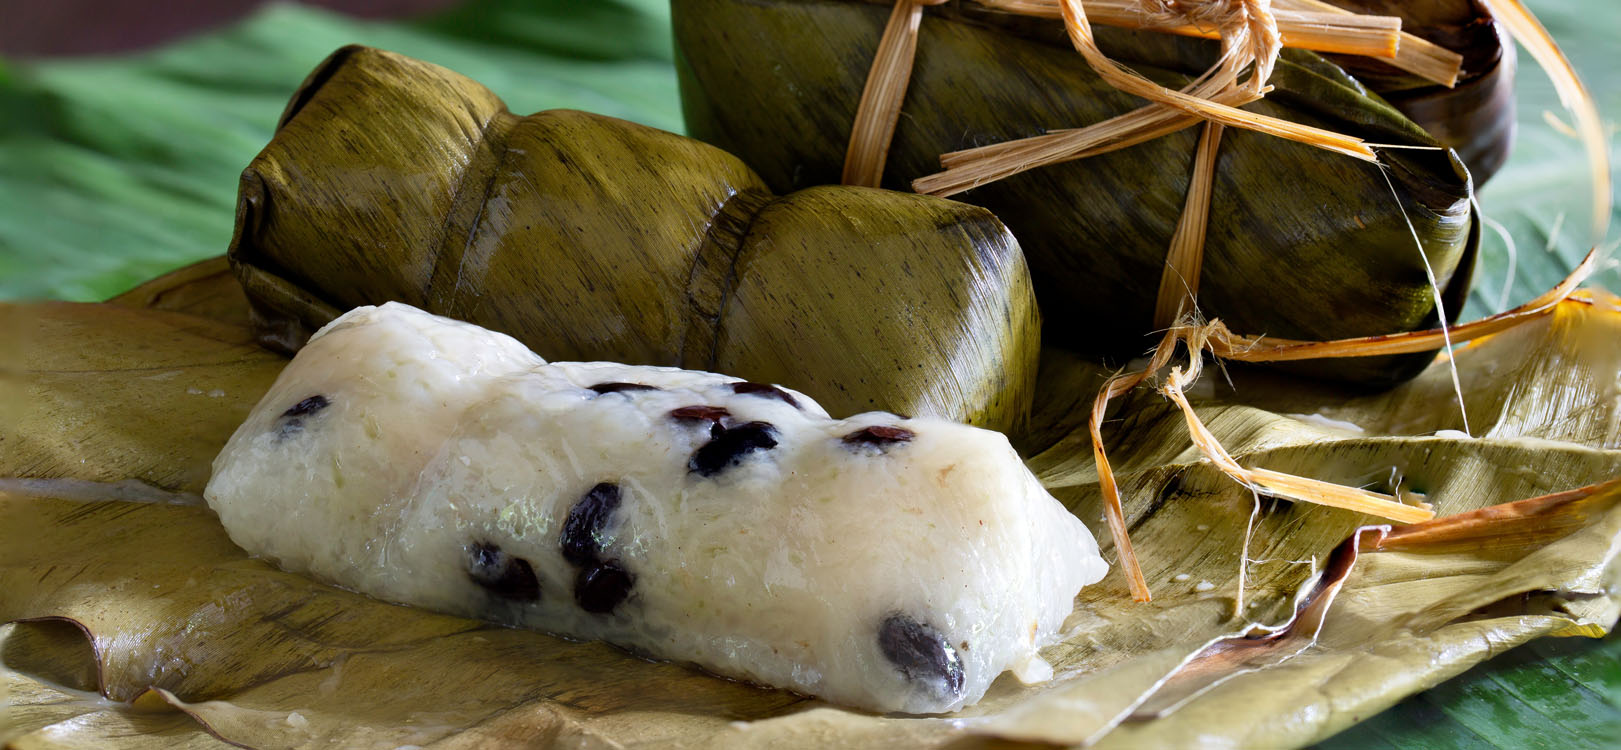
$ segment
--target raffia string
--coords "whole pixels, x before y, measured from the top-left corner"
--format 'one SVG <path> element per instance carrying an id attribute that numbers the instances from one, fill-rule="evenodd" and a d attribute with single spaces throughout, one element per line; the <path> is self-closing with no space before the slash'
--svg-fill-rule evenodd
<path id="1" fill-rule="evenodd" d="M 1461 72 L 1462 55 L 1411 33 L 1401 32 L 1397 54 L 1385 62 L 1395 67 L 1449 88 L 1454 87 Z M 1275 12 L 1285 17 L 1294 12 L 1321 18 L 1318 14 L 1326 16 L 1363 17 L 1353 11 L 1338 7 L 1322 0 L 1274 0 Z M 1329 52 L 1342 52 L 1342 50 L 1318 50 Z M 1292 35 L 1291 31 L 1285 30 L 1285 35 Z"/>
<path id="2" fill-rule="evenodd" d="M 1446 87 L 1454 86 L 1461 71 L 1462 55 L 1410 33 L 1400 31 L 1401 23 L 1397 17 L 1364 15 L 1318 0 L 1273 0 L 1273 14 L 1287 47 L 1334 54 L 1346 54 L 1381 58 L 1393 66 Z M 1085 6 L 1092 21 L 1099 24 L 1206 38 L 1217 38 L 1218 33 L 1210 27 L 1188 24 L 1147 27 L 1139 0 L 1087 0 Z M 1060 18 L 1059 0 L 977 0 L 980 5 L 1017 14 L 1048 18 Z"/>
<path id="3" fill-rule="evenodd" d="M 946 0 L 897 0 L 882 36 L 859 103 L 841 179 L 843 184 L 871 187 L 879 186 L 915 58 L 916 43 L 924 6 L 941 4 Z"/>
<path id="4" fill-rule="evenodd" d="M 1234 459 L 1204 425 L 1185 396 L 1185 391 L 1199 376 L 1205 351 L 1222 360 L 1256 362 L 1371 356 L 1432 351 L 1447 342 L 1463 342 L 1494 334 L 1552 313 L 1597 267 L 1596 248 L 1559 284 L 1542 295 L 1514 309 L 1466 324 L 1417 332 L 1320 342 L 1308 342 L 1234 335 L 1218 319 L 1204 325 L 1184 323 L 1167 330 L 1144 369 L 1114 376 L 1101 388 L 1090 415 L 1089 428 L 1105 513 L 1132 596 L 1139 601 L 1150 601 L 1151 595 L 1130 543 L 1118 486 L 1104 447 L 1101 430 L 1109 401 L 1129 392 L 1168 367 L 1180 343 L 1187 351 L 1187 367 L 1174 369 L 1157 389 L 1181 409 L 1195 445 L 1221 471 L 1253 491 L 1277 497 L 1351 510 L 1407 523 L 1425 520 L 1435 515 L 1428 505 L 1409 505 L 1395 497 L 1261 468 L 1245 468 Z"/>
<path id="5" fill-rule="evenodd" d="M 1372 159 L 1372 153 L 1356 139 L 1234 109 L 1260 96 L 1259 89 L 1250 97 L 1216 95 L 1232 88 L 1231 83 L 1173 93 L 1109 61 L 1092 43 L 1087 13 L 1093 13 L 1099 23 L 1214 39 L 1244 28 L 1244 16 L 1271 26 L 1270 36 L 1285 46 L 1372 56 L 1398 63 L 1404 49 L 1428 43 L 1400 31 L 1400 18 L 1360 15 L 1339 9 L 1271 12 L 1266 3 L 1235 0 L 1086 0 L 1086 10 L 1077 14 L 1083 26 L 1083 55 L 1110 83 L 1181 110 L 1191 108 L 1201 117 L 1215 120 L 1224 117 L 1267 132 Z M 844 177 L 845 184 L 876 185 L 909 81 L 923 6 L 944 0 L 897 0 L 868 76 L 847 152 Z M 983 159 L 1029 165 L 1032 154 L 1043 165 L 1122 148 L 1193 125 L 1197 119 L 1183 119 L 1168 128 L 1165 112 L 1154 118 L 1137 112 L 1123 120 L 1116 118 L 1103 128 L 1045 144 L 1045 148 L 1008 154 L 994 147 L 942 155 L 942 163 L 948 170 Z M 979 168 L 967 173 L 933 176 L 913 185 L 918 192 L 947 195 L 1020 172 Z M 982 6 L 1024 15 L 1057 18 L 1065 16 L 1065 4 L 1080 9 L 1078 0 L 978 0 Z M 1237 69 L 1259 57 L 1265 64 L 1256 68 L 1259 80 L 1265 80 L 1277 51 L 1249 50 L 1250 59 L 1223 60 L 1217 65 Z M 1462 56 L 1429 44 L 1449 59 L 1426 73 L 1448 84 L 1455 79 Z M 1286 0 L 1292 4 L 1313 0 Z"/>
<path id="6" fill-rule="evenodd" d="M 1280 32 L 1291 39 L 1288 46 L 1316 51 L 1396 59 L 1405 40 L 1400 33 L 1401 22 L 1397 17 L 1361 15 L 1329 6 L 1337 12 L 1275 10 L 1274 15 Z M 1141 0 L 1086 0 L 1085 5 L 1089 19 L 1099 24 L 1211 39 L 1219 38 L 1220 33 L 1214 26 L 1199 22 L 1199 18 L 1185 18 L 1163 13 L 1145 13 Z M 978 0 L 978 4 L 989 8 L 1022 15 L 1054 19 L 1061 18 L 1060 0 Z M 1282 5 L 1283 0 L 1274 0 L 1276 5 Z"/>
<path id="7" fill-rule="evenodd" d="M 1184 207 L 1166 257 L 1157 294 L 1153 321 L 1156 329 L 1168 327 L 1184 316 L 1194 312 L 1202 267 L 1203 251 L 1214 184 L 1216 157 L 1223 129 L 1221 124 L 1206 122 L 1196 151 L 1194 167 Z"/>
<path id="8" fill-rule="evenodd" d="M 1374 152 L 1360 139 L 1236 108 L 1264 95 L 1264 85 L 1285 42 L 1267 0 L 1144 0 L 1138 11 L 1143 28 L 1157 29 L 1182 25 L 1218 30 L 1224 53 L 1212 69 L 1180 91 L 1162 87 L 1106 57 L 1097 46 L 1085 7 L 1079 0 L 1055 0 L 1073 46 L 1099 76 L 1115 88 L 1151 101 L 1151 105 L 1091 126 L 942 155 L 943 172 L 914 180 L 912 189 L 921 193 L 946 196 L 1029 170 L 1122 147 L 1119 141 L 1139 142 L 1196 124 L 1199 119 L 1253 130 L 1374 162 Z M 1247 83 L 1239 85 L 1236 74 L 1247 67 L 1253 71 Z"/>

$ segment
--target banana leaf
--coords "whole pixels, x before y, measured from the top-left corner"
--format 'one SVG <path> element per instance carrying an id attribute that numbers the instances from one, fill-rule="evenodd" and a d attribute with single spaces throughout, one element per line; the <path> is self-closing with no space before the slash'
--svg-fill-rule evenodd
<path id="1" fill-rule="evenodd" d="M 1478 193 L 1483 216 L 1490 221 L 1482 246 L 1479 282 L 1464 317 L 1468 319 L 1503 310 L 1557 282 L 1570 266 L 1596 244 L 1614 254 L 1614 237 L 1595 237 L 1591 228 L 1596 218 L 1588 207 L 1592 194 L 1585 172 L 1591 163 L 1580 145 L 1558 121 L 1570 121 L 1550 81 L 1537 65 L 1525 64 L 1517 74 L 1516 93 L 1518 116 L 1513 156 L 1495 179 Z M 1621 120 L 1621 70 L 1607 63 L 1621 19 L 1597 14 L 1598 6 L 1577 2 L 1537 2 L 1528 4 L 1583 75 L 1606 121 Z M 1621 265 L 1612 263 L 1595 274 L 1593 283 L 1613 291 L 1621 290 Z M 1621 212 L 1613 201 L 1608 210 L 1611 227 L 1621 221 Z"/>
<path id="2" fill-rule="evenodd" d="M 1064 642 L 1047 651 L 1059 678 L 1036 688 L 1000 681 L 981 704 L 951 717 L 877 717 L 589 645 L 386 604 L 281 572 L 236 550 L 198 498 L 208 461 L 285 361 L 252 345 L 245 300 L 218 260 L 102 304 L 7 305 L 8 319 L 39 333 L 12 358 L 8 379 L 24 390 L 4 424 L 0 493 L 0 623 L 0 677 L 16 697 L 0 718 L 0 738 L 22 747 L 136 743 L 207 746 L 219 739 L 245 746 L 551 744 L 698 746 L 973 746 L 1007 740 L 1105 747 L 1184 746 L 1194 742 L 1286 748 L 1315 741 L 1508 647 L 1545 635 L 1599 635 L 1621 611 L 1621 485 L 1564 492 L 1621 475 L 1621 301 L 1601 296 L 1562 304 L 1552 316 L 1472 344 L 1454 355 L 1474 438 L 1463 437 L 1445 362 L 1387 394 L 1359 396 L 1265 372 L 1242 371 L 1195 399 L 1200 415 L 1242 462 L 1345 482 L 1423 490 L 1444 516 L 1554 492 L 1549 498 L 1390 533 L 1383 544 L 1346 545 L 1370 519 L 1347 512 L 1253 497 L 1184 446 L 1180 415 L 1149 393 L 1126 399 L 1106 432 L 1126 496 L 1132 534 L 1158 597 L 1147 605 L 1132 604 L 1118 575 L 1084 591 Z M 1038 387 L 1039 418 L 1020 438 L 1044 482 L 1083 519 L 1097 518 L 1099 497 L 1075 403 L 1087 403 L 1103 370 L 1062 350 L 1048 349 Z M 1250 622 L 1292 623 L 1257 652 L 1241 633 Z"/>
<path id="3" fill-rule="evenodd" d="M 1604 639 L 1566 638 L 1542 639 L 1504 653 L 1433 689 L 1407 699 L 1388 710 L 1318 745 L 1321 750 L 1373 750 L 1381 748 L 1422 748 L 1426 750 L 1465 750 L 1488 747 L 1603 747 L 1621 734 L 1621 681 L 1614 678 L 1615 666 L 1621 663 L 1621 634 L 1614 631 Z"/>
<path id="4" fill-rule="evenodd" d="M 1200 309 L 1240 332 L 1314 341 L 1389 333 L 1434 325 L 1437 291 L 1457 311 L 1467 292 L 1479 235 L 1470 210 L 1470 175 L 1453 153 L 1337 66 L 1316 55 L 1289 49 L 1270 78 L 1274 90 L 1252 110 L 1388 144 L 1376 165 L 1247 131 L 1227 132 L 1218 157 L 1199 294 Z M 778 191 L 839 181 L 856 108 L 890 5 L 851 0 L 677 0 L 672 5 L 683 106 L 689 133 L 744 158 Z M 1128 148 L 1033 170 L 953 196 L 991 209 L 1014 231 L 1029 259 L 1045 321 L 1044 341 L 1087 354 L 1129 358 L 1151 347 L 1152 312 L 1166 251 L 1184 204 L 1198 129 L 1192 128 Z M 908 190 L 913 180 L 939 171 L 942 153 L 1096 123 L 1142 105 L 1140 100 L 1116 90 L 1085 67 L 1056 22 L 991 12 L 969 1 L 928 8 L 919 31 L 916 60 L 884 171 L 883 187 Z M 1216 44 L 1155 33 L 1098 28 L 1102 51 L 1164 85 L 1179 89 L 1215 61 Z M 1415 374 L 1431 357 L 1419 354 L 1294 369 L 1355 382 L 1390 383 Z M 1440 287 L 1432 291 L 1426 262 Z"/>
<path id="5" fill-rule="evenodd" d="M 309 70 L 341 45 L 362 41 L 454 68 L 502 91 L 519 112 L 553 108 L 582 108 L 668 130 L 681 128 L 665 0 L 614 0 L 585 4 L 564 0 L 470 0 L 447 12 L 387 22 L 356 19 L 307 4 L 265 3 L 242 22 L 135 55 L 0 61 L 0 206 L 0 297 L 100 301 L 168 271 L 220 254 L 230 240 L 235 185 L 244 165 L 264 146 L 288 97 Z"/>
<path id="6" fill-rule="evenodd" d="M 819 187 L 776 198 L 742 161 L 700 142 L 612 118 L 561 110 L 514 117 L 490 90 L 444 68 L 367 47 L 345 47 L 318 66 L 292 98 L 274 137 L 243 174 L 230 259 L 250 299 L 261 340 L 283 351 L 295 350 L 317 328 L 351 307 L 395 300 L 506 332 L 550 360 L 601 360 L 719 371 L 801 389 L 836 412 L 885 411 L 940 416 L 1004 430 L 1020 427 L 1028 414 L 1039 344 L 1038 318 L 1028 270 L 1014 237 L 986 210 L 948 200 L 861 188 Z"/>
<path id="7" fill-rule="evenodd" d="M 1482 4 L 1469 0 L 1336 0 L 1335 5 L 1361 13 L 1401 17 L 1403 30 L 1463 55 L 1462 68 L 1456 85 L 1446 88 L 1372 58 L 1343 55 L 1327 56 L 1456 153 L 1468 167 L 1477 188 L 1483 186 L 1506 162 L 1515 136 L 1515 48 L 1505 29 Z"/>

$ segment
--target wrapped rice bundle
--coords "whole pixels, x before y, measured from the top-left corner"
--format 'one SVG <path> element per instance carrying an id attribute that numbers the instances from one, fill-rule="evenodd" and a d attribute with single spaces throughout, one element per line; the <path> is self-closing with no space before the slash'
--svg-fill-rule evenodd
<path id="1" fill-rule="evenodd" d="M 1314 54 L 1285 49 L 1270 77 L 1271 92 L 1245 109 L 1379 143 L 1377 164 L 1230 127 L 1216 156 L 1198 297 L 1199 310 L 1241 333 L 1323 341 L 1417 329 L 1435 324 L 1438 295 L 1455 311 L 1465 296 L 1479 235 L 1472 217 L 1470 174 L 1453 153 L 1338 67 Z M 674 17 L 684 108 L 691 134 L 742 156 L 778 191 L 840 181 L 852 124 L 892 4 L 854 0 L 675 0 Z M 1133 356 L 1152 346 L 1157 291 L 1170 242 L 1183 212 L 1200 128 L 1189 128 L 1125 148 L 1026 171 L 953 196 L 991 209 L 1018 235 L 1035 275 L 1049 342 L 1092 355 Z M 1097 123 L 1143 105 L 1101 78 L 1078 56 L 1060 21 L 995 12 L 973 2 L 952 2 L 923 12 L 899 123 L 889 144 L 881 185 L 899 190 L 941 170 L 941 154 Z M 1217 44 L 1151 32 L 1098 28 L 1094 36 L 1103 53 L 1167 88 L 1180 88 L 1215 63 Z M 1432 357 L 1428 353 L 1308 366 L 1323 375 L 1378 384 L 1410 376 Z"/>
<path id="2" fill-rule="evenodd" d="M 1444 145 L 1455 150 L 1468 167 L 1477 188 L 1494 175 L 1507 158 L 1514 136 L 1514 97 L 1515 48 L 1501 24 L 1477 0 L 1334 0 L 1334 5 L 1360 13 L 1399 16 L 1403 21 L 1403 30 L 1462 55 L 1461 72 L 1453 87 L 1442 86 L 1373 58 L 1334 54 L 1330 58 L 1422 127 Z"/>
<path id="3" fill-rule="evenodd" d="M 615 119 L 566 110 L 516 117 L 487 88 L 442 68 L 371 48 L 351 47 L 338 51 L 314 72 L 290 102 L 273 140 L 243 173 L 231 262 L 252 303 L 260 340 L 289 353 L 345 308 L 396 300 L 507 333 L 546 357 L 713 370 L 801 389 L 839 414 L 879 409 L 919 416 L 938 416 L 1001 430 L 1015 429 L 1028 413 L 1039 346 L 1038 319 L 1029 274 L 1016 241 L 989 211 L 948 200 L 859 188 L 824 187 L 777 198 L 744 162 L 700 142 Z"/>

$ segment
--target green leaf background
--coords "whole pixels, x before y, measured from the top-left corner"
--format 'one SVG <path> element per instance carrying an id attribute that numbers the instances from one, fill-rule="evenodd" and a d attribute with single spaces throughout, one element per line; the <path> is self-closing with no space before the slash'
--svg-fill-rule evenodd
<path id="1" fill-rule="evenodd" d="M 243 23 L 138 55 L 28 63 L 0 60 L 0 299 L 102 300 L 168 270 L 223 252 L 230 237 L 237 175 L 265 142 L 287 97 L 312 67 L 336 47 L 353 42 L 382 47 L 450 67 L 480 81 L 504 97 L 515 112 L 577 107 L 679 132 L 682 128 L 670 44 L 668 7 L 660 0 L 475 0 L 448 12 L 409 21 L 367 22 L 295 5 L 268 5 Z M 1326 748 L 1564 748 L 1621 746 L 1621 637 L 1550 640 L 1510 652 L 1391 709 L 1322 744 Z M 1555 285 L 1593 243 L 1586 156 L 1578 143 L 1545 122 L 1545 112 L 1565 116 L 1547 78 L 1522 53 L 1518 84 L 1519 128 L 1515 156 L 1478 196 L 1483 211 L 1501 230 L 1486 232 L 1475 291 L 1461 317 L 1472 318 L 1511 307 Z M 1530 3 L 1584 76 L 1607 123 L 1621 119 L 1621 77 L 1614 51 L 1621 24 L 1609 0 L 1542 0 Z M 1595 282 L 1621 290 L 1621 275 L 1612 259 Z"/>

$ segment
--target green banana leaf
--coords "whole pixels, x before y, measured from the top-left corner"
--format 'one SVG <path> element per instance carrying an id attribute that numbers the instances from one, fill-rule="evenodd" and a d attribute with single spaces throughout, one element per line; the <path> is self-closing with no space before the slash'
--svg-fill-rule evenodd
<path id="1" fill-rule="evenodd" d="M 1460 319 L 1472 319 L 1509 308 L 1552 287 L 1597 242 L 1613 260 L 1617 241 L 1613 225 L 1621 219 L 1621 200 L 1612 201 L 1610 212 L 1611 232 L 1597 241 L 1592 235 L 1591 194 L 1586 175 L 1589 160 L 1578 141 L 1548 124 L 1549 114 L 1568 124 L 1570 120 L 1546 75 L 1522 52 L 1516 82 L 1518 118 L 1514 149 L 1507 164 L 1476 196 L 1488 222 L 1475 279 L 1475 290 Z M 1614 64 L 1614 40 L 1621 24 L 1604 3 L 1591 0 L 1572 2 L 1534 0 L 1527 2 L 1570 59 L 1597 102 L 1601 118 L 1608 123 L 1621 122 L 1621 72 Z M 1613 262 L 1594 281 L 1613 291 L 1621 291 L 1621 272 Z M 1621 172 L 1616 166 L 1612 134 L 1612 182 Z M 1490 227 L 1496 221 L 1502 232 Z"/>
<path id="2" fill-rule="evenodd" d="M 3 65 L 0 72 L 0 275 L 0 297 L 102 300 L 162 271 L 220 253 L 228 240 L 236 175 L 269 136 L 276 114 L 305 71 L 338 44 L 364 41 L 462 70 L 499 91 L 520 111 L 576 106 L 679 131 L 663 3 L 645 0 L 633 3 L 474 3 L 449 15 L 406 23 L 365 23 L 293 6 L 274 7 L 233 29 L 127 59 Z M 1538 641 L 1530 647 L 1551 655 L 1545 660 L 1517 650 L 1330 741 L 1330 746 L 1515 746 L 1569 735 L 1572 746 L 1605 744 L 1621 727 L 1613 709 L 1621 699 L 1614 636 L 1602 642 Z M 1481 195 L 1483 210 L 1503 223 L 1519 252 L 1511 275 L 1505 243 L 1488 231 L 1478 288 L 1465 315 L 1495 311 L 1541 291 L 1558 279 L 1588 246 L 1585 185 L 1579 146 L 1542 123 L 1543 110 L 1560 111 L 1546 81 L 1528 64 L 1521 67 L 1520 152 Z M 55 692 L 11 670 L 0 670 L 9 697 L 38 689 L 5 709 L 3 723 L 17 715 L 56 716 L 76 733 L 49 740 L 66 745 L 114 735 L 157 746 L 218 743 L 183 715 L 141 713 L 87 694 Z M 1593 0 L 1570 4 L 1532 3 L 1589 81 L 1608 119 L 1621 118 L 1621 104 L 1608 54 L 1617 23 Z M 86 477 L 110 482 L 139 476 L 159 486 L 184 487 L 206 477 L 208 457 L 160 442 L 145 445 L 145 466 L 119 472 L 109 464 L 90 467 Z M 56 652 L 39 644 L 45 625 L 9 626 L 0 645 L 4 663 L 68 688 L 84 685 L 83 637 L 67 638 L 66 672 L 13 659 Z M 80 460 L 69 453 L 76 438 L 116 451 L 140 444 L 86 432 L 26 455 L 31 469 Z M 233 308 L 225 295 L 193 292 L 145 300 L 213 318 Z M 159 419 L 138 391 L 121 402 L 145 419 Z M 192 398 L 209 399 L 216 389 L 197 382 Z M 1599 278 L 1610 288 L 1621 288 L 1612 269 Z M 1077 403 L 1091 395 L 1077 387 L 1066 398 Z M 63 398 L 89 404 L 90 389 Z"/>
<path id="3" fill-rule="evenodd" d="M 458 70 L 499 90 L 516 112 L 573 107 L 679 132 L 681 124 L 670 46 L 668 10 L 662 0 L 607 0 L 600 2 L 481 0 L 450 13 L 410 22 L 365 22 L 302 6 L 273 4 L 238 26 L 128 58 L 0 63 L 0 255 L 0 298 L 104 299 L 159 274 L 223 252 L 230 237 L 237 176 L 271 137 L 277 117 L 304 76 L 336 48 L 355 41 L 381 47 Z"/>

